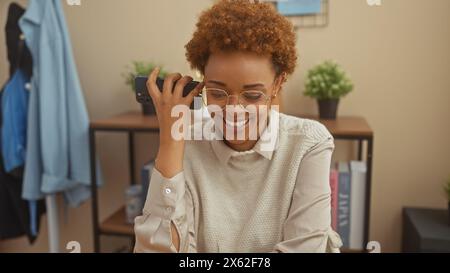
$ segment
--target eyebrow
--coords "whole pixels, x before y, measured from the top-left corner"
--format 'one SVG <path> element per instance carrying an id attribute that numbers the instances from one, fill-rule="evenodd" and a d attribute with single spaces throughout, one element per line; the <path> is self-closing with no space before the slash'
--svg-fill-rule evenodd
<path id="1" fill-rule="evenodd" d="M 226 87 L 226 84 L 222 82 L 213 80 L 208 80 L 207 83 L 210 83 L 222 86 L 222 87 Z"/>
<path id="2" fill-rule="evenodd" d="M 264 88 L 265 90 L 265 85 L 261 83 L 256 83 L 254 84 L 250 84 L 242 86 L 245 88 L 243 89 L 259 88 Z"/>
<path id="3" fill-rule="evenodd" d="M 264 88 L 265 90 L 265 85 L 261 83 L 255 83 L 253 84 L 247 84 L 243 86 L 243 89 L 260 88 Z M 206 82 L 209 83 L 215 84 L 220 86 L 224 87 L 228 86 L 224 83 L 219 81 L 214 80 L 210 80 Z"/>

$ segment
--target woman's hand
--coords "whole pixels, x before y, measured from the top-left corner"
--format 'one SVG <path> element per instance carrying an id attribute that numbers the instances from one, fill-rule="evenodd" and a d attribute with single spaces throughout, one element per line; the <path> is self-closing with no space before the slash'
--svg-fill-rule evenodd
<path id="1" fill-rule="evenodd" d="M 171 74 L 165 78 L 164 84 L 162 92 L 155 83 L 161 69 L 157 68 L 151 72 L 147 84 L 147 88 L 154 104 L 159 123 L 160 131 L 160 144 L 158 154 L 156 160 L 156 168 L 165 178 L 171 178 L 183 170 L 184 140 L 175 140 L 171 134 L 173 125 L 180 117 L 171 117 L 173 107 L 180 105 L 185 105 L 189 107 L 192 103 L 195 96 L 198 96 L 204 87 L 204 83 L 201 83 L 185 97 L 183 97 L 183 90 L 186 85 L 193 80 L 192 77 L 186 76 L 182 77 L 180 73 Z M 191 117 L 182 117 L 186 119 Z M 187 128 L 182 129 L 187 130 Z"/>

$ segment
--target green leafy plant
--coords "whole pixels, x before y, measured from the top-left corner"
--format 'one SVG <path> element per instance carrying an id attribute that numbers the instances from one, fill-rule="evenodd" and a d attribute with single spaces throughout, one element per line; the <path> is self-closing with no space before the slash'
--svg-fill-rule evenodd
<path id="1" fill-rule="evenodd" d="M 448 201 L 450 202 L 450 178 L 449 178 L 445 186 L 444 185 L 444 190 Z"/>
<path id="2" fill-rule="evenodd" d="M 325 62 L 314 67 L 308 71 L 305 87 L 304 95 L 321 100 L 326 99 L 338 99 L 350 93 L 353 89 L 353 84 L 344 71 L 340 67 L 336 62 L 330 61 L 325 61 Z"/>
<path id="3" fill-rule="evenodd" d="M 152 62 L 148 62 L 134 61 L 133 63 L 132 61 L 132 66 L 127 66 L 127 72 L 126 72 L 122 75 L 125 79 L 125 83 L 129 86 L 130 86 L 132 91 L 136 90 L 135 89 L 135 77 L 138 76 L 148 76 L 151 72 L 155 68 L 158 66 L 162 68 L 161 69 L 159 76 L 163 78 L 167 76 L 168 72 L 163 69 L 162 66 L 156 65 L 156 64 Z"/>

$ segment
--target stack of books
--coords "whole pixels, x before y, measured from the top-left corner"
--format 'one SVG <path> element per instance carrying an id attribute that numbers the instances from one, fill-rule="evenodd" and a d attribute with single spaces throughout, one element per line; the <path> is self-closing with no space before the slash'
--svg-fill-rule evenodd
<path id="1" fill-rule="evenodd" d="M 367 169 L 365 162 L 357 161 L 349 162 L 338 162 L 335 167 L 331 169 L 330 177 L 331 197 L 332 228 L 339 233 L 343 243 L 343 248 L 354 249 L 365 249 L 364 242 L 364 229 L 366 205 Z"/>

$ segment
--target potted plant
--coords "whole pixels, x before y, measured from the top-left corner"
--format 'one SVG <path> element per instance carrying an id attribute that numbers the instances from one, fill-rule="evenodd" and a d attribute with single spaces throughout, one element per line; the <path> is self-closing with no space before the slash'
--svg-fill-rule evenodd
<path id="1" fill-rule="evenodd" d="M 151 62 L 133 61 L 131 67 L 127 67 L 128 71 L 123 74 L 126 84 L 130 87 L 133 92 L 135 92 L 135 76 L 148 76 L 151 72 L 157 65 Z M 154 114 L 153 108 L 153 104 L 142 104 L 142 111 L 144 115 L 150 115 Z M 165 78 L 168 73 L 161 68 L 160 77 Z"/>
<path id="2" fill-rule="evenodd" d="M 353 84 L 351 81 L 337 63 L 332 61 L 325 61 L 325 62 L 314 67 L 308 71 L 305 87 L 304 95 L 317 99 L 319 107 L 319 114 L 321 119 L 336 119 L 337 110 L 340 98 L 345 96 L 353 90 Z"/>
<path id="3" fill-rule="evenodd" d="M 448 204 L 448 214 L 449 226 L 450 224 L 450 178 L 449 178 L 445 186 L 444 187 L 445 193 L 447 198 Z"/>

